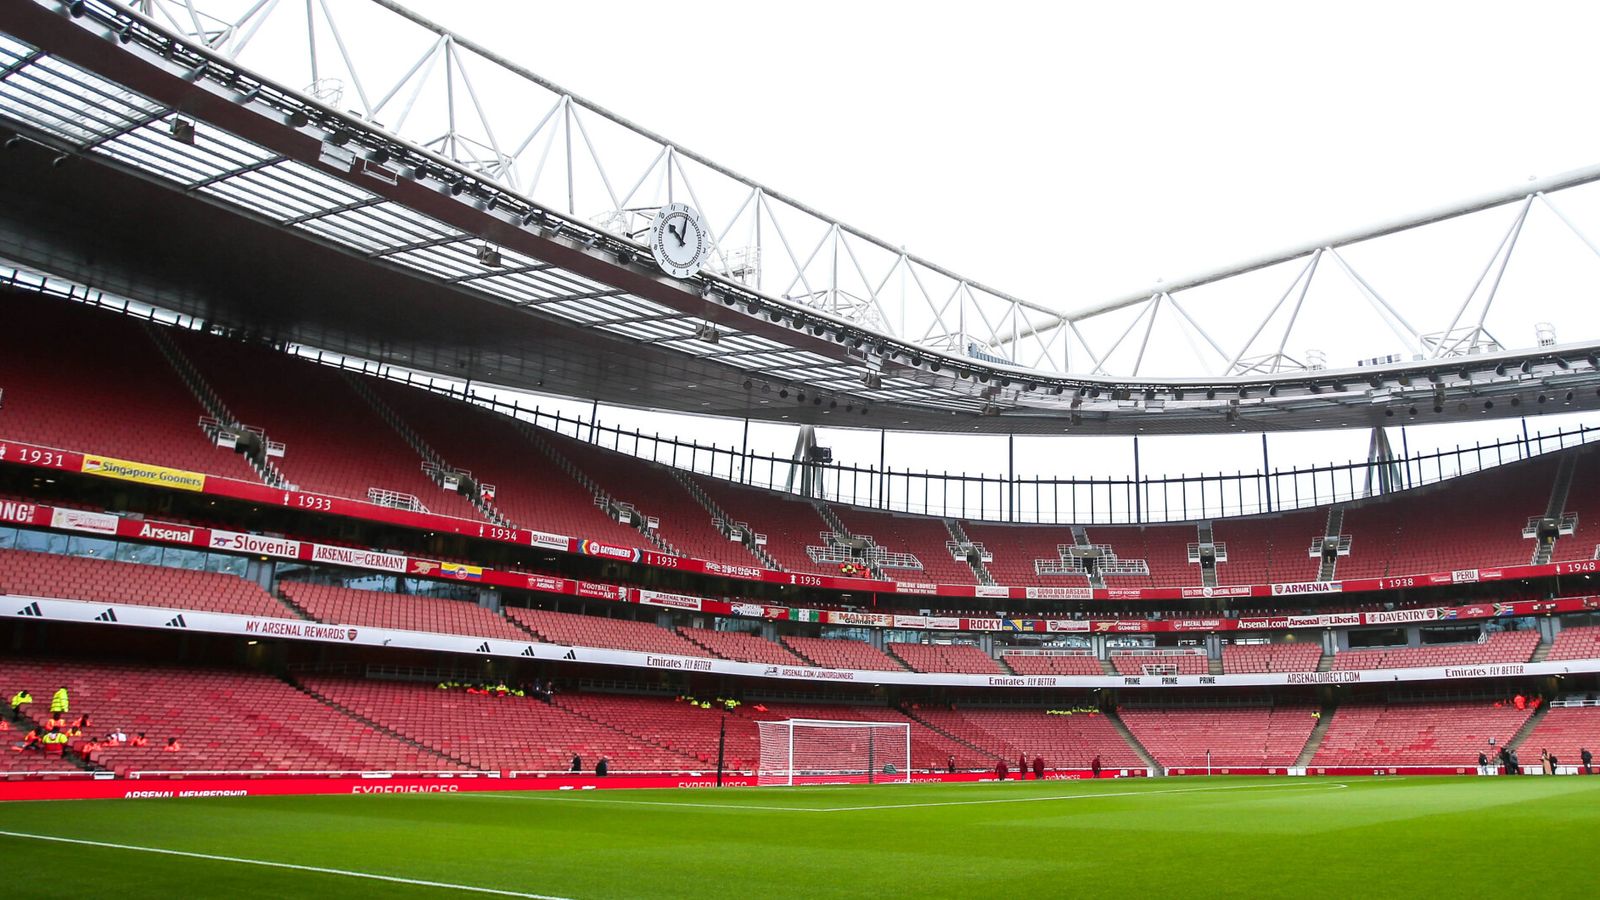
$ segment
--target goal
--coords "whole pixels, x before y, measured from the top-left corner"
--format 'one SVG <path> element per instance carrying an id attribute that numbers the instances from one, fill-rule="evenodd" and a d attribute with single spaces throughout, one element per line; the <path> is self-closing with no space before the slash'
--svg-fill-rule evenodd
<path id="1" fill-rule="evenodd" d="M 759 722 L 760 754 L 756 782 L 761 785 L 828 784 L 845 783 L 909 783 L 910 745 L 910 723 L 894 723 L 794 719 L 781 721 Z"/>

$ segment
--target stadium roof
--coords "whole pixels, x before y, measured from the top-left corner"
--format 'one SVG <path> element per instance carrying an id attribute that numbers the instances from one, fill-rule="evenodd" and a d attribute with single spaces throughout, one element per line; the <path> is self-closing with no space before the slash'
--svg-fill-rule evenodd
<path id="1" fill-rule="evenodd" d="M 1372 426 L 1400 416 L 1438 422 L 1520 414 L 1547 402 L 1569 409 L 1600 407 L 1600 344 L 1589 342 L 1505 350 L 1478 329 L 1434 338 L 1434 354 L 1357 370 L 1327 370 L 1235 359 L 1223 375 L 1187 378 L 1113 377 L 1099 364 L 1087 374 L 1061 374 L 1073 321 L 960 279 L 953 298 L 968 306 L 975 290 L 1008 305 L 1010 341 L 950 329 L 920 341 L 896 333 L 869 303 L 842 304 L 840 289 L 772 294 L 728 271 L 680 281 L 660 274 L 625 225 L 600 226 L 529 198 L 505 172 L 417 142 L 247 70 L 226 52 L 243 33 L 158 22 L 111 3 L 23 0 L 0 7 L 0 117 L 20 138 L 1 157 L 0 254 L 20 264 L 243 331 L 440 374 L 632 406 L 824 424 L 935 430 L 1052 433 L 1181 433 Z M 1188 318 L 1176 299 L 1158 290 L 1122 335 L 1149 328 L 1164 304 Z M 883 242 L 834 224 L 835 246 L 861 269 L 846 238 Z M 1015 348 L 1031 338 L 1045 348 L 1044 363 L 1019 364 Z M 1600 179 L 1597 169 L 1531 187 L 1551 190 Z M 1285 298 L 1309 279 L 1329 246 L 1316 248 Z M 949 272 L 901 254 L 908 275 Z M 598 108 L 564 94 L 559 110 Z M 808 268 L 784 242 L 801 283 Z M 1293 254 L 1234 268 L 1240 271 L 1296 258 Z M 580 118 L 565 134 L 590 140 Z M 467 42 L 439 30 L 446 48 Z M 687 152 L 665 145 L 668 163 Z"/>

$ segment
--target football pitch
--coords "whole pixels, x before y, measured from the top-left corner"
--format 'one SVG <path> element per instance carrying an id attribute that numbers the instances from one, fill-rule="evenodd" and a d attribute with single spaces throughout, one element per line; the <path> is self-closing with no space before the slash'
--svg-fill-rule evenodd
<path id="1" fill-rule="evenodd" d="M 1196 778 L 932 785 L 38 802 L 0 804 L 0 850 L 15 878 L 47 877 L 67 895 L 80 897 L 489 896 L 570 898 L 939 897 L 1133 896 L 1138 897 L 1562 897 L 1595 896 L 1600 870 L 1593 846 L 1600 829 L 1600 777 L 1521 778 Z"/>

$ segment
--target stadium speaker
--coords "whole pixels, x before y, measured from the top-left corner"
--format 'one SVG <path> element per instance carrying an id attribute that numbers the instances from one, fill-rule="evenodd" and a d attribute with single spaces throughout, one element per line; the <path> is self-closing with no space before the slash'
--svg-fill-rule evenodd
<path id="1" fill-rule="evenodd" d="M 52 160 L 51 165 L 54 168 L 60 168 L 64 166 L 69 162 L 70 158 L 67 154 L 62 154 L 57 156 Z"/>
<path id="2" fill-rule="evenodd" d="M 301 110 L 296 110 L 289 114 L 287 121 L 292 128 L 302 128 L 309 124 L 309 117 Z"/>
<path id="3" fill-rule="evenodd" d="M 133 37 L 133 23 L 130 21 L 122 28 L 117 32 L 119 42 L 123 44 L 127 44 L 131 42 Z"/>
<path id="4" fill-rule="evenodd" d="M 476 257 L 479 263 L 487 267 L 498 267 L 502 265 L 501 255 L 497 249 L 489 245 L 485 244 L 477 248 L 476 253 Z"/>
<path id="5" fill-rule="evenodd" d="M 169 124 L 169 136 L 176 142 L 191 146 L 195 144 L 196 132 L 194 121 L 179 117 L 175 117 Z"/>
<path id="6" fill-rule="evenodd" d="M 466 187 L 466 180 L 463 178 L 458 178 L 449 185 L 449 192 L 452 197 L 460 196 L 464 191 Z"/>
<path id="7" fill-rule="evenodd" d="M 85 4 L 84 0 L 73 0 L 68 5 L 68 12 L 74 18 L 79 18 L 83 16 L 85 12 Z"/>
<path id="8" fill-rule="evenodd" d="M 4 146 L 6 150 L 14 150 L 27 140 L 20 135 L 13 135 L 4 142 Z"/>

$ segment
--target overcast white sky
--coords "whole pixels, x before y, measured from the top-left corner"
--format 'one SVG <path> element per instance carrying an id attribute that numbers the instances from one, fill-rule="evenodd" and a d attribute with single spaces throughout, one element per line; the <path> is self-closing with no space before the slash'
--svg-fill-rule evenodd
<path id="1" fill-rule="evenodd" d="M 1600 118 L 1593 113 L 1593 41 L 1600 32 L 1600 3 L 1041 3 L 685 2 L 535 3 L 512 0 L 406 0 L 418 12 L 689 149 L 971 278 L 1052 308 L 1071 309 L 1257 255 L 1600 161 Z M 1600 260 L 1549 213 L 1535 208 L 1488 323 L 1508 346 L 1529 345 L 1534 321 L 1553 320 L 1563 341 L 1600 337 Z M 1387 244 L 1350 248 L 1351 261 L 1424 332 L 1442 328 L 1479 275 L 1515 213 L 1509 208 Z M 1401 349 L 1336 273 L 1322 273 L 1309 311 L 1286 342 L 1286 353 L 1325 348 L 1334 366 Z M 1190 296 L 1230 353 L 1287 286 L 1291 272 L 1274 271 Z M 1367 434 L 1276 438 L 1286 458 L 1340 459 L 1365 453 Z M 1260 447 L 1212 452 L 1187 441 L 1155 467 L 1249 468 Z M 1071 471 L 1127 472 L 1128 441 L 1073 443 Z M 1156 330 L 1157 365 L 1175 374 L 1215 369 L 1172 330 Z M 1592 237 L 1600 237 L 1600 191 L 1586 188 L 1557 195 L 1558 204 Z M 993 452 L 952 447 L 930 466 L 1005 471 Z M 836 437 L 846 459 L 876 463 L 876 434 Z M 1018 472 L 1061 471 L 1063 453 L 1045 448 L 1018 459 Z M 396 75 L 414 60 L 416 43 L 395 39 L 391 62 Z M 1518 428 L 1507 421 L 1459 432 L 1468 441 Z M 344 29 L 362 29 L 354 0 L 339 0 Z M 1099 333 L 1102 351 L 1128 319 L 1110 316 Z M 774 431 L 764 448 L 787 450 L 788 433 Z M 536 118 L 550 101 L 530 96 L 528 116 Z M 612 414 L 656 430 L 656 417 Z"/>

